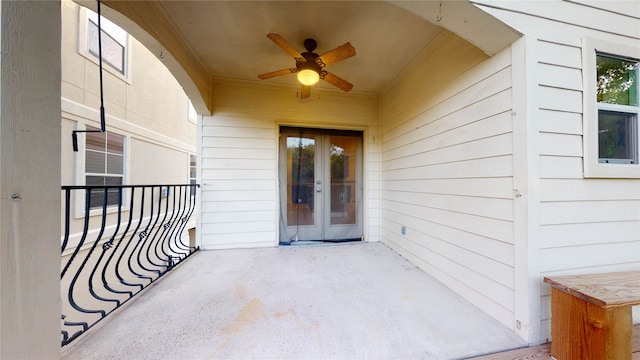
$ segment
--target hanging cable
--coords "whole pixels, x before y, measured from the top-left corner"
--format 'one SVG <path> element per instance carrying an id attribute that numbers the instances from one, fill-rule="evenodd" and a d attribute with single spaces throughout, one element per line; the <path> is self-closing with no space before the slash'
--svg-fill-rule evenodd
<path id="1" fill-rule="evenodd" d="M 78 142 L 77 133 L 102 132 L 103 134 L 106 130 L 106 119 L 104 106 L 103 75 L 102 39 L 101 14 L 101 4 L 100 0 L 97 0 L 98 30 L 98 47 L 99 69 L 99 81 L 100 103 L 100 130 L 76 130 L 72 131 L 72 143 L 74 152 L 78 152 Z"/>

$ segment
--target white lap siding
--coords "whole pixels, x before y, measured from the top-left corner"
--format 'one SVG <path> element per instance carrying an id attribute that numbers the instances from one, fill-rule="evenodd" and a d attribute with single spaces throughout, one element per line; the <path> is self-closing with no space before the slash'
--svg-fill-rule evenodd
<path id="1" fill-rule="evenodd" d="M 273 246 L 276 231 L 275 212 L 276 189 L 275 182 L 276 168 L 276 141 L 274 124 L 252 119 L 237 119 L 231 116 L 215 116 L 208 118 L 202 130 L 202 154 L 201 158 L 202 180 L 202 201 L 201 214 L 203 218 L 201 228 L 204 247 L 240 247 Z"/>
<path id="2" fill-rule="evenodd" d="M 299 88 L 226 80 L 218 80 L 215 85 L 214 98 L 214 115 L 202 117 L 200 133 L 201 148 L 201 210 L 200 243 L 204 249 L 277 246 L 280 217 L 279 206 L 278 151 L 279 125 L 363 130 L 365 135 L 364 145 L 365 151 L 365 240 L 378 241 L 379 213 L 377 209 L 379 196 L 378 97 L 374 95 L 353 93 L 345 94 L 328 89 L 326 84 L 320 88 L 320 101 L 316 98 L 318 87 L 314 87 L 311 98 L 302 102 L 295 96 Z"/>
<path id="3" fill-rule="evenodd" d="M 475 47 L 444 29 L 440 34 L 382 96 L 381 116 L 382 146 L 382 237 L 385 242 L 452 289 L 509 327 L 514 325 L 513 160 L 510 50 L 506 50 L 490 59 Z"/>
<path id="4" fill-rule="evenodd" d="M 535 47 L 531 48 L 537 61 L 535 69 L 529 69 L 536 81 L 528 85 L 537 96 L 529 100 L 535 102 L 535 111 L 530 118 L 538 145 L 538 152 L 531 157 L 538 176 L 533 186 L 538 188 L 538 202 L 533 205 L 538 223 L 533 242 L 537 243 L 539 254 L 533 261 L 537 270 L 530 275 L 541 285 L 541 318 L 540 343 L 550 340 L 550 319 L 551 315 L 550 288 L 541 284 L 541 279 L 547 275 L 603 272 L 636 269 L 640 268 L 640 179 L 588 179 L 583 176 L 583 94 L 582 71 L 597 71 L 582 68 L 582 39 L 588 37 L 640 46 L 640 6 L 633 2 L 570 2 L 564 1 L 524 2 L 482 1 L 480 7 L 534 40 Z"/>

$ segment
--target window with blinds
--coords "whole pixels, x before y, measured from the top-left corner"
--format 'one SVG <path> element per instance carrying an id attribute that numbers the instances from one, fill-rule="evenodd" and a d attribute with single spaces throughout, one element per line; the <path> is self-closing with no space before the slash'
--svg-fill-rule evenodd
<path id="1" fill-rule="evenodd" d="M 86 135 L 85 158 L 85 177 L 86 185 L 95 186 L 122 185 L 124 182 L 124 154 L 125 140 L 124 136 L 111 132 L 88 132 Z M 91 195 L 90 204 L 90 208 L 95 208 L 102 207 L 105 199 L 104 190 L 93 190 Z M 111 206 L 118 205 L 119 202 L 117 189 L 109 189 L 106 198 L 106 205 Z M 99 131 L 99 129 L 87 127 L 87 130 L 92 130 Z"/>
<path id="2" fill-rule="evenodd" d="M 197 166 L 196 168 L 197 163 L 197 159 L 196 155 L 192 154 L 190 154 L 190 158 L 189 175 L 190 184 L 196 184 L 197 182 Z M 191 196 L 194 196 L 196 192 L 196 188 L 192 187 L 190 192 Z"/>

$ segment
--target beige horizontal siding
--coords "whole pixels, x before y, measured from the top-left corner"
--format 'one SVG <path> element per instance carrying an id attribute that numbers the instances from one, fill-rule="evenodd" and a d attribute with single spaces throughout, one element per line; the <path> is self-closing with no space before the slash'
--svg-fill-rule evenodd
<path id="1" fill-rule="evenodd" d="M 378 118 L 378 96 L 356 93 L 346 96 L 338 92 L 321 90 L 322 101 L 312 101 L 300 102 L 296 96 L 296 88 L 227 80 L 217 80 L 214 100 L 214 115 L 203 117 L 200 134 L 202 152 L 200 163 L 202 181 L 201 196 L 201 244 L 206 249 L 277 246 L 278 242 L 279 212 L 278 161 L 278 125 L 366 130 L 365 150 L 366 154 L 365 178 L 367 215 L 365 233 L 369 241 L 379 241 L 379 204 L 380 180 Z"/>
<path id="2" fill-rule="evenodd" d="M 478 49 L 444 30 L 382 96 L 381 127 L 383 137 L 381 157 L 382 180 L 381 197 L 381 224 L 382 240 L 480 308 L 511 327 L 514 323 L 513 190 L 513 159 L 511 107 L 511 76 L 509 51 L 500 54 L 480 65 L 486 58 Z"/>

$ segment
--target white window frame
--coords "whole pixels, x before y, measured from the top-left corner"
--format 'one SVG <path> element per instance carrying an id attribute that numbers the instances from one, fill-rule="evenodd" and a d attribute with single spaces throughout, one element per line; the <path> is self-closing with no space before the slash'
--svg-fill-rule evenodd
<path id="1" fill-rule="evenodd" d="M 89 149 L 86 145 L 85 149 L 85 156 L 89 153 L 97 153 L 104 156 L 104 162 L 100 164 L 104 172 L 87 172 L 86 165 L 85 161 L 85 185 L 87 182 L 86 178 L 91 177 L 104 179 L 109 178 L 116 178 L 120 180 L 120 185 L 126 184 L 124 175 L 125 167 L 124 158 L 125 160 L 125 156 L 126 137 L 116 132 L 111 131 L 103 132 L 94 132 L 100 130 L 97 128 L 91 128 L 91 132 L 85 133 L 85 146 L 87 142 L 87 138 L 91 136 L 105 137 L 105 148 L 99 149 Z M 122 140 L 122 147 L 121 151 L 115 152 L 109 151 L 109 135 L 120 137 Z M 113 156 L 121 157 L 121 166 L 117 169 L 122 173 L 110 173 L 108 167 L 110 155 Z M 116 207 L 123 204 L 107 204 L 107 207 Z M 98 208 L 97 206 L 93 208 Z"/>
<path id="2" fill-rule="evenodd" d="M 103 16 L 101 20 L 101 29 L 111 36 L 124 47 L 124 74 L 117 69 L 113 67 L 107 62 L 103 60 L 103 69 L 117 77 L 129 83 L 131 78 L 131 36 L 118 26 Z M 78 37 L 78 52 L 86 58 L 99 65 L 99 58 L 89 51 L 87 39 L 88 35 L 89 21 L 95 17 L 97 22 L 97 14 L 91 10 L 80 6 Z"/>
<path id="3" fill-rule="evenodd" d="M 598 140 L 598 113 L 599 109 L 635 114 L 635 141 L 637 147 L 640 143 L 640 107 L 610 104 L 598 103 L 596 86 L 597 82 L 596 65 L 596 54 L 600 54 L 640 60 L 640 48 L 604 40 L 591 38 L 584 38 L 582 44 L 583 66 L 583 148 L 584 178 L 640 178 L 640 164 L 610 163 L 599 163 Z M 640 152 L 640 149 L 636 149 L 636 153 Z"/>
<path id="4" fill-rule="evenodd" d="M 194 183 L 197 184 L 197 154 L 189 153 L 189 160 L 188 167 L 189 171 L 188 175 L 189 183 L 190 184 Z M 195 172 L 195 177 L 191 177 L 191 169 L 192 171 L 191 158 L 195 156 L 195 168 L 196 174 Z M 194 192 L 191 192 L 191 196 L 195 195 L 195 194 L 196 189 Z"/>

